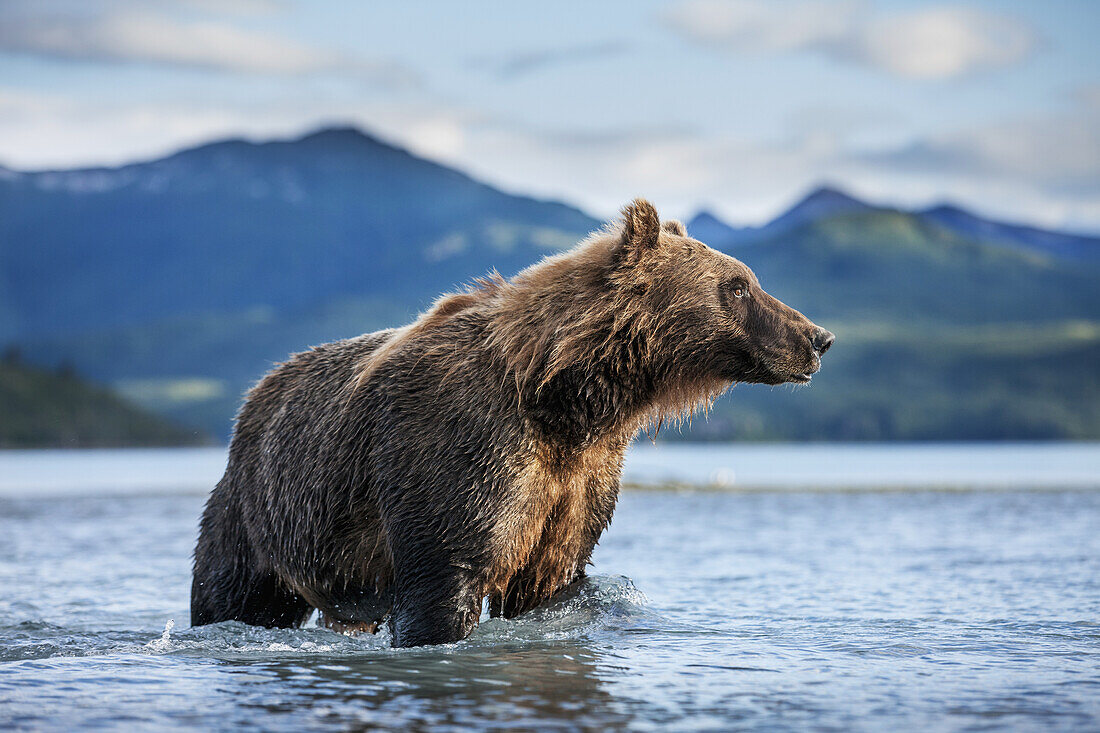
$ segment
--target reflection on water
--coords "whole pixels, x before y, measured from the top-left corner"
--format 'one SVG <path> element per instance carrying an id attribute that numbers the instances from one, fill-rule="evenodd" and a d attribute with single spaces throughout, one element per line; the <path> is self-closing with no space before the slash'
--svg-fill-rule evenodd
<path id="1" fill-rule="evenodd" d="M 599 657 L 590 646 L 576 639 L 556 642 L 531 642 L 521 646 L 508 645 L 444 654 L 434 651 L 390 657 L 344 657 L 327 660 L 311 659 L 308 664 L 287 660 L 260 663 L 273 678 L 240 692 L 250 699 L 246 704 L 276 716 L 295 711 L 308 711 L 309 719 L 341 725 L 351 722 L 402 729 L 420 724 L 468 730 L 490 722 L 538 727 L 546 721 L 566 721 L 594 729 L 628 723 L 629 716 L 614 711 L 613 698 L 599 679 Z M 247 677 L 255 673 L 255 663 L 239 668 Z"/>
<path id="2" fill-rule="evenodd" d="M 142 720 L 164 724 L 244 724 L 264 720 L 264 727 L 347 726 L 350 722 L 405 729 L 418 723 L 467 729 L 490 722 L 539 726 L 551 720 L 593 729 L 627 724 L 637 712 L 616 711 L 615 700 L 601 681 L 601 667 L 615 661 L 599 651 L 616 634 L 644 633 L 660 620 L 644 607 L 644 598 L 626 578 L 591 578 L 549 606 L 516 621 L 487 620 L 468 641 L 443 647 L 393 650 L 384 631 L 377 636 L 345 637 L 317 627 L 295 630 L 266 630 L 233 623 L 176 631 L 170 621 L 159 636 L 138 632 L 84 631 L 29 621 L 3 628 L 0 681 L 5 707 L 0 723 L 66 727 L 86 724 L 88 709 L 105 708 L 103 721 Z M 203 710 L 190 710 L 182 700 L 202 696 Z"/>
<path id="3" fill-rule="evenodd" d="M 234 623 L 191 629 L 186 623 L 189 563 L 202 498 L 178 496 L 0 500 L 0 728 L 343 730 L 373 728 L 466 730 L 509 726 L 530 729 L 914 729 L 963 730 L 981 728 L 1096 730 L 1100 718 L 1100 491 L 1048 491 L 847 493 L 783 492 L 735 493 L 651 491 L 625 494 L 611 529 L 596 552 L 594 575 L 549 606 L 516 620 L 486 620 L 466 642 L 439 647 L 393 651 L 386 636 L 345 637 L 321 628 L 266 630 Z"/>

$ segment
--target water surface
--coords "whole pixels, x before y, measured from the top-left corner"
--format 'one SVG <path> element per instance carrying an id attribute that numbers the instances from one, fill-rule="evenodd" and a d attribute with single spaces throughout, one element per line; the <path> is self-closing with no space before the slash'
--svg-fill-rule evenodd
<path id="1" fill-rule="evenodd" d="M 1100 725 L 1100 491 L 1043 489 L 946 491 L 627 491 L 596 555 L 591 578 L 548 607 L 514 621 L 487 620 L 464 643 L 413 650 L 391 650 L 386 635 L 349 638 L 315 627 L 292 631 L 264 630 L 231 623 L 191 630 L 187 623 L 189 564 L 202 497 L 193 493 L 40 498 L 8 490 L 0 510 L 0 728 L 343 730 L 370 727 L 455 730 L 478 728 L 687 730 L 774 729 L 854 730 L 1096 730 Z M 701 470 L 696 459 L 681 471 Z"/>
<path id="2" fill-rule="evenodd" d="M 729 489 L 752 488 L 818 490 L 857 488 L 921 489 L 926 488 L 1095 488 L 1100 486 L 1100 443 L 985 443 L 733 444 L 649 443 L 639 440 L 628 453 L 623 476 L 625 482 L 644 485 L 671 484 Z M 227 451 L 223 448 L 176 448 L 164 449 L 0 451 L 0 496 L 40 496 L 207 493 L 224 471 Z"/>

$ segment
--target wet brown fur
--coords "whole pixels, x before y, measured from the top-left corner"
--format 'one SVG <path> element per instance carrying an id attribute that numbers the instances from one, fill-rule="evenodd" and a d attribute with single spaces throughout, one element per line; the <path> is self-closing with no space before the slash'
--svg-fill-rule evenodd
<path id="1" fill-rule="evenodd" d="M 621 224 L 594 234 L 571 251 L 548 258 L 508 280 L 494 274 L 460 293 L 443 296 L 413 324 L 314 348 L 277 367 L 253 389 L 239 415 L 226 473 L 208 501 L 195 558 L 192 604 L 193 624 L 232 620 L 270 626 L 297 626 L 316 608 L 331 629 L 372 630 L 387 616 L 396 646 L 463 639 L 475 625 L 485 596 L 494 615 L 514 616 L 532 608 L 581 576 L 615 506 L 624 451 L 641 428 L 687 415 L 736 381 L 800 381 L 819 367 L 821 329 L 765 293 L 747 266 L 688 237 L 679 221 L 660 222 L 654 207 L 639 199 L 624 210 Z"/>

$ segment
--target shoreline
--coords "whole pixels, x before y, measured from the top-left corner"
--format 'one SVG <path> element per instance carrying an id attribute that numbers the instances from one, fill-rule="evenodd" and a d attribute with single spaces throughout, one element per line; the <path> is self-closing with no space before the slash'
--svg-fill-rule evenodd
<path id="1" fill-rule="evenodd" d="M 623 491 L 759 493 L 763 492 L 812 493 L 939 491 L 1084 491 L 1100 489 L 1100 443 L 732 443 L 638 443 L 630 448 L 623 470 Z M 0 499 L 130 496 L 205 495 L 219 480 L 225 468 L 227 447 L 109 449 L 45 449 L 0 451 Z"/>

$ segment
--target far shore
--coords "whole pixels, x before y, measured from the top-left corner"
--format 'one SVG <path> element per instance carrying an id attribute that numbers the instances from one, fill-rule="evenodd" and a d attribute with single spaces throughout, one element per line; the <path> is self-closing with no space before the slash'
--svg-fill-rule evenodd
<path id="1" fill-rule="evenodd" d="M 996 443 L 698 443 L 640 441 L 632 447 L 624 467 L 623 486 L 626 491 L 837 492 L 1023 490 L 1100 490 L 1100 442 Z M 0 450 L 0 498 L 205 494 L 217 483 L 226 465 L 226 446 L 175 448 Z"/>

